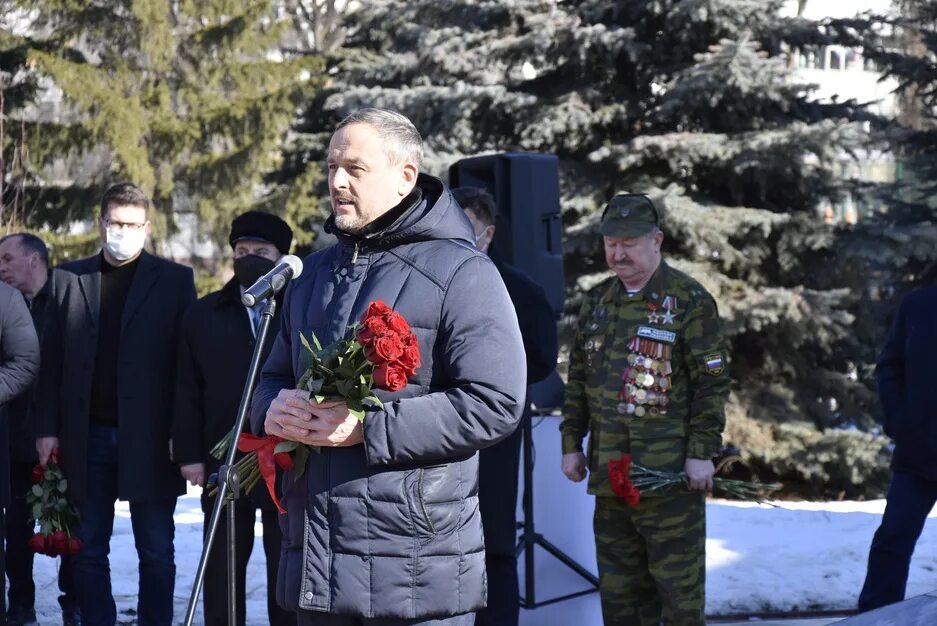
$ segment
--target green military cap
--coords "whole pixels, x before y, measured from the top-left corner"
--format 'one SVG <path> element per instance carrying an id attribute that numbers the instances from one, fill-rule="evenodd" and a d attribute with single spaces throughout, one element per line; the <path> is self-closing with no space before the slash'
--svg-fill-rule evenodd
<path id="1" fill-rule="evenodd" d="M 659 226 L 659 218 L 657 210 L 652 202 L 645 194 L 617 194 L 610 199 L 602 215 L 600 231 L 603 236 L 631 238 L 640 236 L 648 233 L 654 228 Z"/>

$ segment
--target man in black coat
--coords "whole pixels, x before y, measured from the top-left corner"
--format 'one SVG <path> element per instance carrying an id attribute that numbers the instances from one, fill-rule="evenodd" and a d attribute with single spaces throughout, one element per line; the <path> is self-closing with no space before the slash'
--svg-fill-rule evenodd
<path id="1" fill-rule="evenodd" d="M 883 411 L 885 432 L 893 439 L 895 446 L 891 467 L 893 475 L 881 524 L 874 536 L 869 555 L 867 576 L 857 604 L 861 612 L 904 600 L 911 557 L 928 515 L 937 500 L 937 407 L 932 396 L 937 383 L 937 287 L 910 292 L 902 300 L 877 363 L 876 378 Z"/>
<path id="2" fill-rule="evenodd" d="M 518 428 L 512 435 L 495 445 L 480 451 L 479 466 L 479 500 L 485 539 L 486 567 L 489 586 L 487 606 L 476 614 L 476 626 L 517 626 L 519 614 L 519 595 L 516 556 L 517 522 L 515 513 L 518 489 L 518 476 L 522 428 Z M 516 313 L 523 341 L 527 364 L 527 386 L 545 379 L 555 368 L 558 351 L 558 339 L 554 313 L 542 287 L 516 268 L 496 262 L 496 266 L 504 282 Z M 460 187 L 451 191 L 474 227 L 477 248 L 486 254 L 494 236 L 497 211 L 493 197 L 482 188 Z M 530 404 L 526 402 L 522 420 L 531 418 Z"/>
<path id="3" fill-rule="evenodd" d="M 100 254 L 61 266 L 75 276 L 64 292 L 56 320 L 45 329 L 51 367 L 42 367 L 37 447 L 42 465 L 59 445 L 71 497 L 78 504 L 81 520 L 77 535 L 84 544 L 74 563 L 76 591 L 83 624 L 114 626 L 117 608 L 112 595 L 108 555 L 116 499 L 128 500 L 140 568 L 137 618 L 139 626 L 172 624 L 174 579 L 173 516 L 177 497 L 186 487 L 171 459 L 171 433 L 176 357 L 182 315 L 196 297 L 192 269 L 145 253 L 143 246 L 151 227 L 148 220 L 149 200 L 139 188 L 126 182 L 110 186 L 102 196 L 99 229 L 104 246 Z"/>
<path id="4" fill-rule="evenodd" d="M 9 406 L 10 456 L 10 480 L 12 497 L 6 518 L 6 572 L 9 583 L 7 622 L 9 626 L 35 624 L 35 585 L 33 579 L 34 552 L 27 544 L 33 533 L 32 515 L 26 503 L 26 495 L 33 483 L 32 471 L 37 462 L 35 417 L 38 397 L 35 385 L 31 391 L 18 396 Z M 49 270 L 49 257 L 46 245 L 39 237 L 29 233 L 14 233 L 0 239 L 0 279 L 19 290 L 26 300 L 39 341 L 42 346 L 44 320 L 52 316 L 57 294 L 61 294 L 71 275 L 58 269 Z M 64 626 L 76 626 L 80 623 L 72 576 L 72 557 L 62 554 L 58 576 Z"/>
<path id="5" fill-rule="evenodd" d="M 246 380 L 265 301 L 252 308 L 245 307 L 240 300 L 242 292 L 275 266 L 280 257 L 288 253 L 292 239 L 292 230 L 282 219 L 269 213 L 250 211 L 233 220 L 229 240 L 234 252 L 234 277 L 220 290 L 207 295 L 196 302 L 184 316 L 179 351 L 173 433 L 174 457 L 184 478 L 194 485 L 205 486 L 207 476 L 217 471 L 222 462 L 211 456 L 211 448 L 232 429 Z M 295 615 L 276 605 L 275 586 L 282 539 L 277 511 L 262 482 L 249 494 L 236 500 L 235 527 L 238 623 L 243 626 L 246 617 L 245 590 L 247 564 L 253 547 L 256 510 L 260 507 L 263 529 L 263 544 L 266 557 L 268 623 L 274 626 L 288 626 L 296 623 Z M 203 609 L 207 626 L 227 626 L 227 527 L 223 520 L 206 566 Z M 215 500 L 202 493 L 202 507 L 207 517 L 211 512 Z M 268 337 L 274 337 L 279 327 L 279 307 L 270 325 Z M 262 355 L 266 357 L 272 344 L 268 342 Z"/>

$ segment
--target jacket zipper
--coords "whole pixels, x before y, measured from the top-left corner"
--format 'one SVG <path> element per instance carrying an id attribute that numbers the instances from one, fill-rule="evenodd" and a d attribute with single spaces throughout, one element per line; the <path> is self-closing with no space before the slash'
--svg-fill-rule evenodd
<path id="1" fill-rule="evenodd" d="M 355 242 L 354 247 L 353 253 L 351 261 L 351 262 L 353 266 L 356 262 L 358 257 L 359 247 L 359 242 Z"/>

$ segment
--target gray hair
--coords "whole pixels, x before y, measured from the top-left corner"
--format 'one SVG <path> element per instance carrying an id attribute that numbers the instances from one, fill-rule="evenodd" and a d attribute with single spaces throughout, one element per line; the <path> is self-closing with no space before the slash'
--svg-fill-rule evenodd
<path id="1" fill-rule="evenodd" d="M 415 163 L 418 168 L 422 165 L 423 151 L 422 138 L 414 125 L 406 116 L 393 111 L 374 108 L 362 108 L 353 112 L 343 119 L 336 127 L 335 131 L 350 125 L 359 123 L 366 124 L 374 128 L 384 143 L 384 150 L 390 162 L 394 165 L 409 161 Z"/>

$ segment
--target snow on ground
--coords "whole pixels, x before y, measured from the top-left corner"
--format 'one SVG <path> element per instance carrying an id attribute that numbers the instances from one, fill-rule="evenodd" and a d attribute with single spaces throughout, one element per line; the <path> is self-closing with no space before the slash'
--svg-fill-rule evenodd
<path id="1" fill-rule="evenodd" d="M 707 612 L 711 615 L 745 612 L 853 608 L 864 577 L 868 546 L 884 507 L 884 501 L 819 503 L 813 502 L 781 502 L 778 507 L 714 500 L 708 503 Z M 196 488 L 179 500 L 176 513 L 176 622 L 182 624 L 201 549 L 201 513 Z M 112 581 L 122 623 L 132 623 L 137 589 L 136 559 L 127 504 L 119 502 L 111 554 Z M 601 622 L 597 594 L 522 612 L 522 623 L 533 626 L 576 623 L 582 626 L 599 626 Z M 909 596 L 937 590 L 937 510 L 928 521 L 914 557 L 908 588 Z M 49 624 L 59 621 L 57 606 L 56 559 L 36 556 L 37 607 L 40 623 Z M 582 587 L 553 557 L 537 557 L 537 600 L 541 600 Z M 258 540 L 250 562 L 248 577 L 248 624 L 266 624 L 263 552 Z M 573 553 L 571 539 L 577 540 L 580 552 L 591 546 L 591 537 L 560 536 L 554 528 L 548 539 Z M 576 517 L 587 524 L 592 510 L 581 509 Z M 594 558 L 583 564 L 594 572 Z M 201 606 L 194 622 L 201 624 Z"/>

